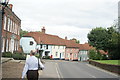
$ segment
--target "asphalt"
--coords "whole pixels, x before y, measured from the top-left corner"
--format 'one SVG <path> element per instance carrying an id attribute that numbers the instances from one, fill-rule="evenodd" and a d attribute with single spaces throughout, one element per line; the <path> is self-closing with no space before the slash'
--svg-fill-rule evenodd
<path id="1" fill-rule="evenodd" d="M 59 69 L 60 75 L 62 78 L 118 78 L 119 76 L 118 75 L 104 70 L 97 67 L 95 67 L 85 62 L 58 62 Z"/>
<path id="2" fill-rule="evenodd" d="M 45 69 L 41 71 L 40 69 L 39 72 L 39 78 L 53 78 L 51 79 L 56 78 L 58 79 L 63 78 L 116 78 L 120 77 L 118 75 L 104 70 L 97 67 L 91 65 L 85 62 L 70 61 L 58 60 L 44 60 L 45 64 L 44 63 Z M 12 78 L 16 77 L 17 78 L 21 78 L 21 74 L 25 63 L 25 60 L 20 60 L 8 59 L 4 59 L 3 57 L 2 62 L 3 60 L 2 68 L 3 68 L 2 72 L 3 70 L 2 76 L 5 78 Z"/>
<path id="3" fill-rule="evenodd" d="M 58 60 L 45 60 L 45 69 L 41 72 L 40 77 L 41 78 L 65 78 L 63 79 L 68 78 L 89 78 L 93 79 L 98 78 L 105 78 L 105 79 L 107 78 L 114 79 L 112 78 L 116 78 L 120 77 L 118 75 L 113 73 L 99 68 L 91 65 L 86 62 L 69 61 Z"/>

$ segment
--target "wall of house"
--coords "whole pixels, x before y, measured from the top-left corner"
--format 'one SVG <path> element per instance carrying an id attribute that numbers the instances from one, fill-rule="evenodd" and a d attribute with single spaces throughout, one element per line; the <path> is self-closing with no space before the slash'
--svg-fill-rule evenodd
<path id="1" fill-rule="evenodd" d="M 26 53 L 30 53 L 31 50 L 35 50 L 36 48 L 37 43 L 35 41 L 32 37 L 22 37 L 20 40 L 20 45 L 23 49 L 23 52 Z M 32 45 L 32 43 L 33 43 L 33 44 Z"/>
<path id="2" fill-rule="evenodd" d="M 43 50 L 42 56 L 44 57 L 45 56 L 51 56 L 52 52 L 51 54 L 52 49 L 51 51 L 52 45 L 42 44 L 43 45 L 38 44 L 36 47 L 36 49 L 41 50 Z M 41 46 L 42 46 L 42 47 L 41 48 Z"/>
<path id="3" fill-rule="evenodd" d="M 66 48 L 65 53 L 65 60 L 78 60 L 78 55 L 79 49 L 77 48 Z"/>
<path id="4" fill-rule="evenodd" d="M 15 14 L 16 13 L 13 13 L 11 9 L 7 8 L 5 8 L 4 11 L 5 12 L 4 15 L 3 22 L 2 27 L 3 25 L 2 30 L 2 38 L 3 42 L 2 47 L 2 52 L 6 52 L 11 51 L 9 52 L 18 51 L 19 46 L 20 44 L 19 45 L 20 41 L 19 43 L 20 35 L 21 21 Z"/>
<path id="5" fill-rule="evenodd" d="M 81 61 L 87 61 L 89 59 L 88 54 L 88 50 L 81 50 L 79 51 L 78 60 Z"/>
<path id="6" fill-rule="evenodd" d="M 52 55 L 54 59 L 64 59 L 65 57 L 65 46 L 63 46 L 53 45 L 52 48 Z"/>

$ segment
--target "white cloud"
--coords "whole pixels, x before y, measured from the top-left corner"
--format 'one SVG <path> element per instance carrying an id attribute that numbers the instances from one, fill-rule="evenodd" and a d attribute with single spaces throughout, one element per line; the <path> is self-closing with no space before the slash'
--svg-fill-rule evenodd
<path id="1" fill-rule="evenodd" d="M 63 37 L 67 36 L 70 38 L 75 37 L 81 41 L 82 43 L 87 41 L 87 34 L 92 28 L 101 26 L 103 27 L 107 27 L 112 25 L 114 20 L 117 19 L 117 15 L 118 10 L 117 9 L 117 5 L 119 0 L 34 0 L 36 1 L 30 0 L 10 0 L 10 4 L 11 3 L 14 5 L 13 8 L 14 11 L 22 21 L 22 29 L 31 31 L 32 30 L 36 31 L 39 30 L 40 30 L 40 26 L 46 26 L 47 30 L 48 33 L 57 35 L 61 37 Z"/>

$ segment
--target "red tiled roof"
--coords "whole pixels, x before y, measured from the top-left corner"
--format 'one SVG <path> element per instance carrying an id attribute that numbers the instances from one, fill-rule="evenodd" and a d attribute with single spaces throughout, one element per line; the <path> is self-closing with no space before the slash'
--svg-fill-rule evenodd
<path id="1" fill-rule="evenodd" d="M 87 43 L 83 44 L 79 44 L 79 49 L 82 50 L 87 50 L 93 49 L 97 50 L 95 48 L 91 46 Z M 102 54 L 107 54 L 109 53 L 104 51 L 104 50 L 100 50 L 98 51 Z"/>
<path id="2" fill-rule="evenodd" d="M 55 35 L 46 34 L 41 32 L 31 32 L 27 33 L 24 37 L 33 37 L 37 43 L 38 44 L 42 44 L 40 43 L 44 44 L 55 45 L 65 45 L 65 43 L 62 38 L 59 37 Z"/>
<path id="3" fill-rule="evenodd" d="M 64 40 L 65 42 L 66 47 L 79 48 L 79 44 L 76 43 L 72 40 Z"/>
<path id="4" fill-rule="evenodd" d="M 33 37 L 37 43 L 38 44 L 40 44 L 42 41 L 42 44 L 57 45 L 66 45 L 66 47 L 79 48 L 79 44 L 78 44 L 71 40 L 66 40 L 59 37 L 55 35 L 46 34 L 41 32 L 31 32 L 27 33 L 24 37 Z"/>
<path id="5" fill-rule="evenodd" d="M 93 48 L 92 46 L 91 46 L 87 43 L 83 44 L 79 44 L 79 49 L 82 50 L 89 50 Z"/>
<path id="6" fill-rule="evenodd" d="M 109 53 L 104 51 L 104 50 L 100 50 L 98 51 L 102 54 L 106 54 L 107 55 Z"/>

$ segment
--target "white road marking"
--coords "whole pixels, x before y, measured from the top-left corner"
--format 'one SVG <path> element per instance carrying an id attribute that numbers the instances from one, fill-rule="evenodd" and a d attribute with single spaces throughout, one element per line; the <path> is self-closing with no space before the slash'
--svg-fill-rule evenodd
<path id="1" fill-rule="evenodd" d="M 39 79 L 40 78 L 40 74 L 41 76 L 43 71 L 41 70 L 40 70 L 38 71 L 39 75 Z"/>
<path id="2" fill-rule="evenodd" d="M 57 66 L 57 63 L 55 63 L 56 67 L 56 71 L 59 79 L 60 79 L 60 77 Z"/>
<path id="3" fill-rule="evenodd" d="M 88 74 L 90 76 L 94 78 L 97 78 L 95 76 Z"/>
<path id="4" fill-rule="evenodd" d="M 102 71 L 111 75 L 118 77 L 118 75 L 107 71 L 102 69 L 98 67 L 92 66 L 94 65 L 86 64 L 88 66 L 96 69 L 100 71 Z"/>
<path id="5" fill-rule="evenodd" d="M 60 78 L 63 80 L 64 80 L 64 79 L 61 73 L 57 63 L 56 64 L 57 71 L 60 77 L 59 76 L 59 80 L 60 80 Z"/>

